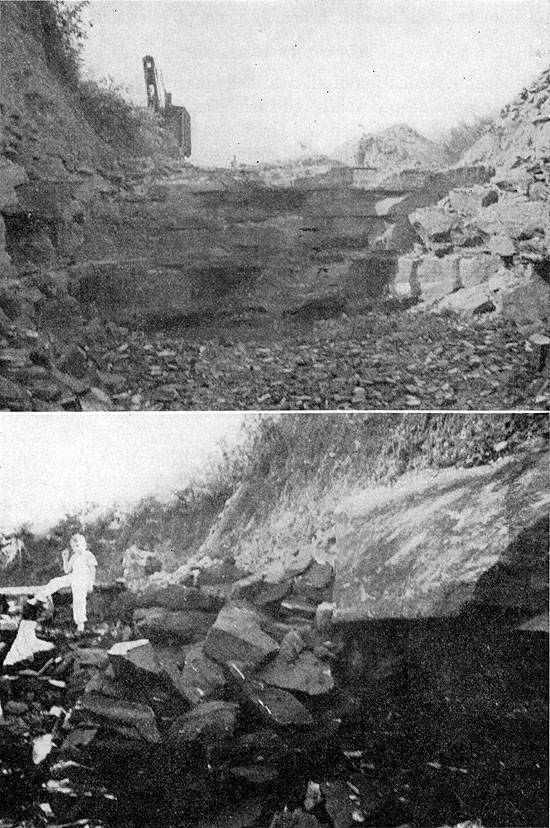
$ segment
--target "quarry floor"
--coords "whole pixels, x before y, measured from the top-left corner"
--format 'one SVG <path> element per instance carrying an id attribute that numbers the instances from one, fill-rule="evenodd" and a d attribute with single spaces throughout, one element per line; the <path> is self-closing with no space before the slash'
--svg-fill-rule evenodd
<path id="1" fill-rule="evenodd" d="M 255 315 L 201 321 L 198 325 L 179 319 L 147 331 L 108 324 L 90 331 L 84 338 L 88 359 L 96 365 L 117 410 L 174 410 L 189 409 L 216 410 L 430 409 L 505 410 L 524 408 L 544 410 L 547 399 L 543 378 L 532 369 L 523 334 L 511 322 L 490 316 L 466 320 L 450 315 L 373 312 L 356 317 L 327 320 L 276 320 Z"/>

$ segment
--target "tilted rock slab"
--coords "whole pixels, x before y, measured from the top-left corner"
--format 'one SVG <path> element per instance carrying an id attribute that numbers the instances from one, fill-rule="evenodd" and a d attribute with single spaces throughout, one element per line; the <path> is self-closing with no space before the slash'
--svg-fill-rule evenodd
<path id="1" fill-rule="evenodd" d="M 139 739 L 157 745 L 161 740 L 153 710 L 148 705 L 117 699 L 110 698 L 94 693 L 87 693 L 80 698 L 73 711 L 84 715 L 106 727 L 112 729 L 129 738 Z"/>
<path id="2" fill-rule="evenodd" d="M 278 655 L 275 660 L 266 667 L 258 676 L 260 680 L 270 685 L 289 690 L 302 692 L 312 696 L 320 695 L 328 692 L 333 689 L 334 683 L 329 665 L 323 662 L 310 651 L 306 650 L 299 654 L 293 662 L 289 663 L 282 655 Z"/>
<path id="3" fill-rule="evenodd" d="M 147 638 L 114 644 L 108 652 L 108 658 L 113 667 L 117 679 L 127 682 L 141 682 L 147 680 L 158 680 L 163 672 L 162 665 L 151 645 Z"/>
<path id="4" fill-rule="evenodd" d="M 279 644 L 262 630 L 262 617 L 251 608 L 235 603 L 229 603 L 221 610 L 206 639 L 204 647 L 204 651 L 209 657 L 222 664 L 232 661 L 241 662 L 252 668 L 259 667 L 278 652 Z"/>
<path id="5" fill-rule="evenodd" d="M 542 449 L 523 453 L 490 465 L 406 474 L 392 487 L 368 488 L 342 503 L 336 513 L 337 560 L 334 599 L 336 605 L 335 622 L 375 618 L 413 618 L 455 616 L 469 603 L 542 612 L 547 604 L 548 513 L 550 498 L 547 452 Z"/>
<path id="6" fill-rule="evenodd" d="M 193 643 L 203 638 L 216 618 L 215 614 L 203 612 L 199 610 L 177 611 L 168 610 L 163 607 L 149 607 L 151 608 L 135 609 L 133 618 L 134 623 L 140 632 L 144 633 L 154 640 L 171 640 L 183 643 Z"/>

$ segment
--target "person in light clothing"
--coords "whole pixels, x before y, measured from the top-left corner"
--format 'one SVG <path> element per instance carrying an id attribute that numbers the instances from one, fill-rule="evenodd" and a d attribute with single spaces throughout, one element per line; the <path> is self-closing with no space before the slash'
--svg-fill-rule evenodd
<path id="1" fill-rule="evenodd" d="M 87 616 L 86 612 L 87 600 L 87 595 L 92 591 L 95 581 L 96 568 L 98 564 L 97 560 L 87 547 L 86 540 L 82 534 L 74 534 L 70 540 L 70 546 L 73 553 L 69 558 L 69 550 L 62 550 L 63 567 L 65 575 L 50 580 L 48 584 L 36 593 L 35 597 L 42 601 L 65 587 L 71 587 L 72 593 L 73 618 L 79 632 L 83 631 Z"/>

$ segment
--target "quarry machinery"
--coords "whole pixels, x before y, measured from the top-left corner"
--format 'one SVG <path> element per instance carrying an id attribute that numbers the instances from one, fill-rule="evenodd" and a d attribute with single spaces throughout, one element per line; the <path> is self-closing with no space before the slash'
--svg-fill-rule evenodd
<path id="1" fill-rule="evenodd" d="M 184 157 L 189 157 L 191 153 L 191 121 L 189 113 L 185 107 L 177 106 L 172 103 L 172 94 L 164 90 L 162 79 L 162 74 L 158 71 L 153 57 L 148 55 L 143 58 L 143 65 L 148 109 L 159 115 L 167 129 L 173 134 Z"/>

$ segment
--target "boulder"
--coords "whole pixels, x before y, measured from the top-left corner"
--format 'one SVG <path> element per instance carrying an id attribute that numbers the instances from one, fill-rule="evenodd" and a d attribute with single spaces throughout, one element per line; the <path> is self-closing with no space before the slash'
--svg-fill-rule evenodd
<path id="1" fill-rule="evenodd" d="M 167 741 L 171 745 L 183 746 L 199 742 L 207 745 L 211 744 L 216 745 L 221 742 L 225 742 L 233 738 L 239 706 L 235 702 L 209 701 L 199 705 L 174 721 L 170 728 Z"/>
<path id="2" fill-rule="evenodd" d="M 196 705 L 214 697 L 221 692 L 227 683 L 225 675 L 220 666 L 205 654 L 203 644 L 199 643 L 189 648 L 185 656 L 185 663 L 181 673 L 182 687 L 185 697 L 192 705 Z"/>
<path id="3" fill-rule="evenodd" d="M 529 201 L 520 197 L 512 197 L 485 208 L 477 215 L 473 221 L 478 230 L 489 236 L 505 233 L 512 239 L 527 239 L 537 234 L 544 235 L 550 225 L 550 205 L 541 201 Z"/>
<path id="4" fill-rule="evenodd" d="M 92 387 L 79 400 L 81 411 L 100 411 L 111 410 L 113 407 L 113 403 L 110 397 L 100 388 Z"/>
<path id="5" fill-rule="evenodd" d="M 290 662 L 281 653 L 258 675 L 259 679 L 269 685 L 292 691 L 296 691 L 313 696 L 321 695 L 331 691 L 334 686 L 330 666 L 319 659 L 311 651 L 305 650 Z"/>
<path id="6" fill-rule="evenodd" d="M 173 641 L 181 643 L 193 643 L 205 637 L 216 618 L 215 614 L 203 612 L 199 610 L 179 611 L 173 611 L 160 607 L 135 609 L 133 616 L 134 624 L 141 633 L 156 641 Z"/>
<path id="7" fill-rule="evenodd" d="M 486 283 L 463 288 L 442 297 L 437 302 L 432 308 L 435 312 L 450 310 L 457 312 L 464 312 L 470 314 L 485 303 L 492 300 L 492 292 Z"/>
<path id="8" fill-rule="evenodd" d="M 97 722 L 103 726 L 115 730 L 125 737 L 142 740 L 152 744 L 159 744 L 161 740 L 153 711 L 148 705 L 106 697 L 93 693 L 82 695 L 73 710 L 79 715 Z"/>
<path id="9" fill-rule="evenodd" d="M 326 633 L 330 631 L 332 627 L 332 622 L 335 605 L 331 602 L 325 602 L 325 601 L 317 606 L 315 618 L 315 627 L 318 632 L 322 633 Z"/>
<path id="10" fill-rule="evenodd" d="M 314 560 L 304 574 L 295 579 L 293 587 L 293 593 L 302 596 L 307 599 L 316 602 L 328 596 L 328 591 L 332 584 L 334 576 L 334 571 L 332 567 L 329 563 L 321 563 Z"/>
<path id="11" fill-rule="evenodd" d="M 284 636 L 281 642 L 279 655 L 283 658 L 286 663 L 290 663 L 294 662 L 306 647 L 306 645 L 301 635 L 296 629 L 290 629 Z"/>
<path id="12" fill-rule="evenodd" d="M 243 701 L 253 708 L 260 717 L 270 726 L 288 727 L 309 727 L 313 725 L 313 718 L 309 712 L 290 692 L 274 687 L 268 687 L 265 683 L 251 677 L 242 663 L 228 662 L 229 673 L 238 687 Z"/>
<path id="13" fill-rule="evenodd" d="M 298 597 L 297 598 L 291 597 L 281 602 L 281 611 L 287 616 L 298 617 L 304 619 L 310 620 L 314 618 L 316 613 L 316 604 L 310 601 L 307 601 Z"/>
<path id="14" fill-rule="evenodd" d="M 259 607 L 269 607 L 273 605 L 277 605 L 290 594 L 292 584 L 290 580 L 288 580 L 273 584 L 265 584 L 254 598 L 254 604 Z"/>
<path id="15" fill-rule="evenodd" d="M 489 250 L 491 254 L 500 256 L 506 258 L 513 257 L 516 253 L 516 246 L 508 234 L 504 232 L 499 232 L 490 238 L 488 245 Z"/>
<path id="16" fill-rule="evenodd" d="M 528 272 L 519 277 L 516 287 L 502 292 L 500 298 L 503 316 L 513 320 L 522 330 L 522 326 L 531 331 L 537 329 L 547 332 L 550 319 L 550 288 L 549 283 L 533 272 Z"/>
<path id="17" fill-rule="evenodd" d="M 440 207 L 427 207 L 415 211 L 409 215 L 409 220 L 424 244 L 429 249 L 433 249 L 434 243 L 450 243 L 451 239 L 451 230 L 460 224 L 456 215 L 445 213 Z"/>
<path id="18" fill-rule="evenodd" d="M 150 551 L 140 549 L 135 545 L 133 545 L 124 552 L 122 560 L 123 574 L 124 579 L 129 589 L 136 592 L 143 591 L 148 585 L 148 578 L 154 572 L 162 568 L 162 564 Z"/>
<path id="19" fill-rule="evenodd" d="M 204 647 L 204 652 L 211 658 L 220 663 L 224 664 L 230 661 L 238 661 L 253 667 L 259 667 L 278 652 L 279 646 L 277 642 L 262 630 L 264 620 L 258 612 L 242 603 L 229 602 L 220 612 L 209 632 Z"/>
<path id="20" fill-rule="evenodd" d="M 107 654 L 109 661 L 113 667 L 115 677 L 121 681 L 129 683 L 148 681 L 157 681 L 162 674 L 162 665 L 151 645 L 147 639 L 141 639 L 132 641 L 118 643 L 112 646 Z"/>
<path id="21" fill-rule="evenodd" d="M 208 594 L 197 588 L 176 584 L 157 588 L 151 587 L 134 596 L 134 607 L 139 608 L 161 607 L 173 611 L 201 610 L 207 612 L 217 612 L 221 607 L 221 601 L 213 595 Z"/>
<path id="22" fill-rule="evenodd" d="M 468 188 L 455 189 L 450 191 L 448 197 L 451 208 L 455 211 L 465 216 L 475 216 L 482 208 L 497 202 L 499 198 L 497 189 L 488 188 L 478 185 Z"/>

